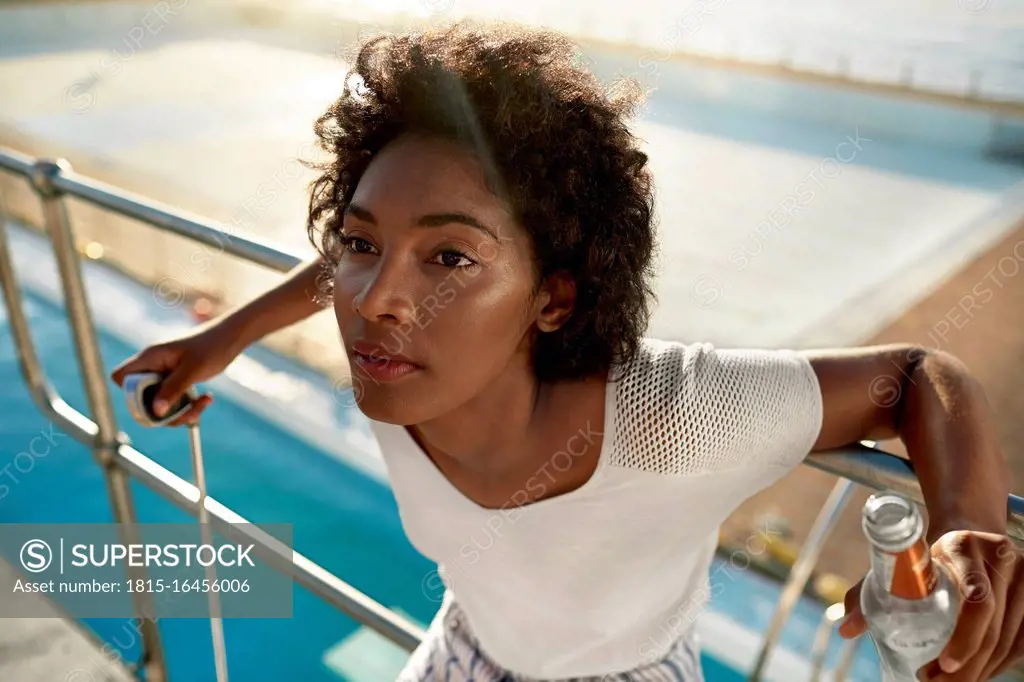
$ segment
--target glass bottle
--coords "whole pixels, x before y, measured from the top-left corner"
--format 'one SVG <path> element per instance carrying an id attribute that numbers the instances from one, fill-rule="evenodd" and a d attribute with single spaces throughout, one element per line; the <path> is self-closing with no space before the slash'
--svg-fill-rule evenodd
<path id="1" fill-rule="evenodd" d="M 865 503 L 862 513 L 862 528 L 871 546 L 871 566 L 862 586 L 860 604 L 869 635 L 874 641 L 881 660 L 883 682 L 916 682 L 918 670 L 939 657 L 954 631 L 959 610 L 959 594 L 952 578 L 940 564 L 932 560 L 929 546 L 925 539 L 923 519 L 916 505 L 899 495 L 887 492 L 873 494 Z"/>

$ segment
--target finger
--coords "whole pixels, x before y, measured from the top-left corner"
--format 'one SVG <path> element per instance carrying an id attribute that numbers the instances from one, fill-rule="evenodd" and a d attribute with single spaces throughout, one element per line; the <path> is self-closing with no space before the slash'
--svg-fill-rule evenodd
<path id="1" fill-rule="evenodd" d="M 930 682 L 963 682 L 967 680 L 985 680 L 989 678 L 982 675 L 982 671 L 987 667 L 991 659 L 992 652 L 999 642 L 999 625 L 992 624 L 985 631 L 978 651 L 954 670 L 947 671 L 944 667 L 944 660 L 941 656 L 939 660 L 940 673 L 930 678 Z"/>
<path id="2" fill-rule="evenodd" d="M 999 642 L 991 654 L 989 662 L 982 675 L 982 679 L 989 679 L 1013 663 L 1023 654 L 1021 641 L 1022 624 L 1024 620 L 1024 574 L 1021 570 L 1021 554 L 1010 542 L 1006 547 L 997 552 L 997 563 L 994 568 L 1004 579 L 1007 585 L 1004 611 Z"/>
<path id="3" fill-rule="evenodd" d="M 845 639 L 853 639 L 862 635 L 867 629 L 867 623 L 858 606 L 855 610 L 847 615 L 839 626 L 838 632 L 841 637 Z"/>
<path id="4" fill-rule="evenodd" d="M 112 371 L 110 377 L 118 386 L 123 386 L 124 377 L 131 372 L 129 370 L 133 364 L 138 362 L 139 356 L 141 354 L 136 354 L 131 356 L 116 366 Z"/>
<path id="5" fill-rule="evenodd" d="M 930 682 L 938 677 L 942 672 L 937 660 L 928 663 L 921 667 L 917 672 L 916 678 L 923 682 Z"/>
<path id="6" fill-rule="evenodd" d="M 939 664 L 945 673 L 954 673 L 974 658 L 985 645 L 997 607 L 993 594 L 994 586 L 985 569 L 985 562 L 977 539 L 966 533 L 947 536 L 936 547 L 939 554 L 936 558 L 940 565 L 948 570 L 959 594 L 960 603 L 956 626 L 949 642 L 939 658 Z M 968 679 L 958 675 L 956 679 Z"/>
<path id="7" fill-rule="evenodd" d="M 845 616 L 838 629 L 840 636 L 847 639 L 859 636 L 865 632 L 867 628 L 866 622 L 860 609 L 860 595 L 863 583 L 863 579 L 845 593 L 844 599 Z"/>
<path id="8" fill-rule="evenodd" d="M 180 426 L 198 422 L 199 416 L 213 400 L 212 394 L 203 394 L 196 400 L 188 411 L 179 417 L 167 423 L 168 426 Z"/>
<path id="9" fill-rule="evenodd" d="M 199 424 L 200 417 L 205 408 L 205 405 L 204 408 L 201 408 L 190 413 L 186 420 L 186 425 L 190 426 Z"/>
<path id="10" fill-rule="evenodd" d="M 1018 622 L 1018 629 L 1009 654 L 996 668 L 993 672 L 993 676 L 1000 675 L 1008 669 L 1024 660 L 1024 628 Z"/>
<path id="11" fill-rule="evenodd" d="M 980 674 L 992 652 L 999 642 L 999 630 L 1003 616 L 1006 587 L 1005 582 L 998 576 L 979 571 L 965 573 L 958 584 L 961 597 L 960 615 L 950 641 L 939 659 L 940 667 L 947 673 L 961 672 L 955 679 L 980 679 Z"/>
<path id="12" fill-rule="evenodd" d="M 173 427 L 187 425 L 193 423 L 193 420 L 198 418 L 199 414 L 205 409 L 205 404 L 201 405 L 195 405 L 182 415 L 166 424 Z"/>
<path id="13" fill-rule="evenodd" d="M 156 415 L 162 417 L 170 407 L 180 399 L 193 382 L 192 375 L 194 370 L 188 362 L 179 363 L 162 382 L 154 397 L 153 410 Z"/>
<path id="14" fill-rule="evenodd" d="M 171 369 L 172 356 L 159 347 L 149 347 L 130 357 L 117 366 L 111 373 L 111 378 L 119 387 L 123 387 L 124 378 L 130 374 L 146 372 L 163 372 Z"/>
<path id="15" fill-rule="evenodd" d="M 195 410 L 193 415 L 190 416 L 188 420 L 190 424 L 198 424 L 201 415 L 213 401 L 213 397 L 210 395 L 205 396 L 206 400 Z"/>

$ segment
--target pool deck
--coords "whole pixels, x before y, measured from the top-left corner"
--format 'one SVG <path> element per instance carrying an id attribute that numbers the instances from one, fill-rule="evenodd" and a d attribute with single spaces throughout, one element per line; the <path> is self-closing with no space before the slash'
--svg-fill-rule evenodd
<path id="1" fill-rule="evenodd" d="M 57 606 L 41 595 L 25 595 L 32 603 L 31 610 L 39 616 L 32 618 L 0 618 L 0 680 L 7 682 L 129 682 L 135 679 L 125 667 L 102 653 L 100 644 L 73 620 L 67 619 Z M 15 582 L 23 576 L 8 563 L 0 559 L 0 594 L 11 594 Z"/>
<path id="2" fill-rule="evenodd" d="M 636 128 L 656 179 L 660 250 L 655 288 L 660 302 L 651 321 L 650 335 L 670 339 L 698 339 L 721 345 L 782 346 L 800 344 L 812 330 L 834 345 L 878 331 L 947 275 L 998 238 L 1024 209 L 1024 198 L 1002 208 L 999 192 L 1024 179 L 1024 172 L 971 157 L 952 159 L 942 150 L 925 150 L 921 159 L 869 131 L 870 117 L 831 128 L 720 114 L 721 104 L 680 101 L 686 78 L 667 65 L 658 72 L 657 88 Z M 66 157 L 82 173 L 222 223 L 233 232 L 271 240 L 313 256 L 304 227 L 309 174 L 293 159 L 312 155 L 312 123 L 337 92 L 346 65 L 338 58 L 286 45 L 285 37 L 267 34 L 190 35 L 185 25 L 172 24 L 122 64 L 110 65 L 110 50 L 92 44 L 55 45 L 0 57 L 0 84 L 9 95 L 0 106 L 0 143 L 37 155 Z M 198 247 L 74 204 L 71 210 L 78 236 L 105 244 L 105 258 L 135 266 L 153 281 L 207 293 L 229 304 L 249 299 L 275 282 L 276 274 L 243 269 L 224 256 L 196 257 Z M 296 341 L 297 356 L 323 370 L 345 364 L 332 318 L 323 315 L 306 325 L 310 351 Z M 621 56 L 596 54 L 595 70 L 610 73 L 623 66 Z M 7 200 L 26 206 L 25 217 L 35 222 L 36 197 L 19 198 L 11 191 Z M 840 306 L 847 311 L 841 328 L 822 324 Z M 723 87 L 735 87 L 732 76 L 721 74 Z M 904 276 L 900 286 L 889 285 L 895 276 Z"/>

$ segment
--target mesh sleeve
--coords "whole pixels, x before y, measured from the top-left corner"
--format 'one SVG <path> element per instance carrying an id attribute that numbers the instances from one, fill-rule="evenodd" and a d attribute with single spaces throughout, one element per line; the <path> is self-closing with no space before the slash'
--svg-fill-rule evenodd
<path id="1" fill-rule="evenodd" d="M 706 343 L 685 345 L 647 339 L 643 351 L 620 381 L 613 464 L 666 475 L 695 475 L 758 465 L 796 467 L 811 449 L 821 427 L 822 403 L 819 384 L 808 360 L 792 350 L 719 350 Z"/>

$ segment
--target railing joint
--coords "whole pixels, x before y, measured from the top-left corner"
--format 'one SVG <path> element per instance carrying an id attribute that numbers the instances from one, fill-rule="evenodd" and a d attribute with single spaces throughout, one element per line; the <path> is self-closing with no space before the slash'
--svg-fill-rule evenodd
<path id="1" fill-rule="evenodd" d="M 95 458 L 100 467 L 106 472 L 118 468 L 116 453 L 120 446 L 118 443 L 105 444 L 98 442 L 99 436 L 97 435 L 92 448 Z"/>
<path id="2" fill-rule="evenodd" d="M 72 170 L 70 163 L 64 159 L 51 160 L 45 159 L 40 159 L 33 164 L 29 176 L 30 182 L 35 191 L 42 197 L 48 199 L 58 198 L 64 191 L 57 187 L 54 181 L 57 177 Z"/>

